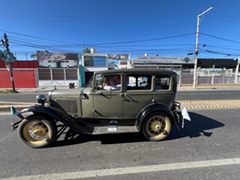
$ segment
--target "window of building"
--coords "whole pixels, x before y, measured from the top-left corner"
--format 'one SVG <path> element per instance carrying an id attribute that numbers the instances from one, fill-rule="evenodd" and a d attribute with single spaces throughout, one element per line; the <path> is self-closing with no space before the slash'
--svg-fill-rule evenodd
<path id="1" fill-rule="evenodd" d="M 106 61 L 106 57 L 104 56 L 84 56 L 84 66 L 89 67 L 103 67 L 107 66 Z"/>

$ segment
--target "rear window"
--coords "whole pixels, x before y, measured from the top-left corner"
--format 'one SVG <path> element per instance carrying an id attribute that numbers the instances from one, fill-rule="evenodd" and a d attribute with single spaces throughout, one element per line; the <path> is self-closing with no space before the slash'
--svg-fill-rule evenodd
<path id="1" fill-rule="evenodd" d="M 157 75 L 155 78 L 155 90 L 168 90 L 170 85 L 170 78 L 169 76 Z"/>

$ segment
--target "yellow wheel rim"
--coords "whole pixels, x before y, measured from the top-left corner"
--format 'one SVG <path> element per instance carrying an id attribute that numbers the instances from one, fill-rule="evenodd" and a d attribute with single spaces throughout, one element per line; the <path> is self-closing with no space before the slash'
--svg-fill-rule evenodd
<path id="1" fill-rule="evenodd" d="M 44 142 L 48 139 L 49 135 L 49 129 L 47 125 L 43 122 L 39 120 L 34 120 L 36 121 L 30 121 L 24 126 L 23 131 L 23 135 L 26 140 L 30 143 L 35 144 L 39 144 Z"/>
<path id="2" fill-rule="evenodd" d="M 150 119 L 149 120 L 147 124 L 147 129 L 148 133 L 154 135 L 152 136 L 157 136 L 163 133 L 164 133 L 165 130 L 167 125 L 166 126 L 165 120 L 161 117 L 159 116 L 155 116 Z"/>

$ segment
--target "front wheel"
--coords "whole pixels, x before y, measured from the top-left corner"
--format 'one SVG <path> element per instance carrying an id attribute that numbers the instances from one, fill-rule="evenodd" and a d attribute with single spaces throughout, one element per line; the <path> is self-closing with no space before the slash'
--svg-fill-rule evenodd
<path id="1" fill-rule="evenodd" d="M 143 135 L 149 140 L 154 141 L 160 141 L 166 138 L 167 138 L 171 131 L 171 122 L 169 116 L 168 116 L 164 113 L 157 112 L 152 114 L 151 114 L 145 118 L 142 128 Z"/>
<path id="2" fill-rule="evenodd" d="M 21 122 L 18 128 L 18 133 L 19 137 L 22 141 L 24 143 L 29 146 L 33 148 L 41 148 L 49 146 L 55 139 L 56 137 L 56 130 L 55 126 L 52 122 L 48 120 L 44 117 L 38 116 L 33 115 L 28 117 Z"/>

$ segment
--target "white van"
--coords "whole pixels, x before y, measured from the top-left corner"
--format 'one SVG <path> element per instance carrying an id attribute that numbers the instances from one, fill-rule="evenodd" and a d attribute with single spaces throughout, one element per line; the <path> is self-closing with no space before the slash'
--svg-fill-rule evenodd
<path id="1" fill-rule="evenodd" d="M 61 65 L 59 65 L 63 68 L 77 67 L 78 63 L 77 60 L 61 60 Z"/>
<path id="2" fill-rule="evenodd" d="M 57 65 L 56 61 L 48 59 L 49 60 L 40 60 L 39 63 L 39 67 L 46 67 L 53 68 L 57 67 Z"/>

